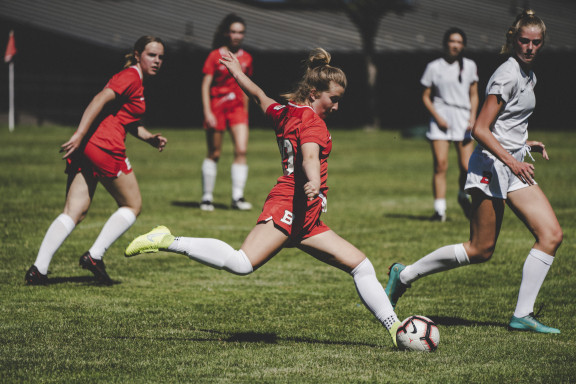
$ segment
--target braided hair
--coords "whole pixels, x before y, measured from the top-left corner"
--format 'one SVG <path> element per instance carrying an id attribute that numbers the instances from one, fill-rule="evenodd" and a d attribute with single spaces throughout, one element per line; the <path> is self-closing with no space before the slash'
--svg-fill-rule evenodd
<path id="1" fill-rule="evenodd" d="M 452 34 L 458 34 L 462 37 L 464 48 L 467 44 L 467 38 L 465 32 L 459 28 L 453 27 L 447 30 L 444 35 L 443 40 L 443 45 L 445 49 L 447 49 L 448 43 Z M 460 83 L 462 82 L 463 62 L 464 61 L 463 54 L 461 51 L 457 58 L 459 66 L 459 72 L 458 79 Z"/>

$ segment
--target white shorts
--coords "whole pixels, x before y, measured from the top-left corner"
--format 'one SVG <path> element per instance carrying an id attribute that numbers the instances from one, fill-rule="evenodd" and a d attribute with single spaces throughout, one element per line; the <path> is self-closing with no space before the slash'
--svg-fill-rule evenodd
<path id="1" fill-rule="evenodd" d="M 430 121 L 429 128 L 425 136 L 430 140 L 462 141 L 471 139 L 471 132 L 468 128 L 470 117 L 470 111 L 466 109 L 449 106 L 442 104 L 433 104 L 438 114 L 446 120 L 448 127 L 447 131 L 444 131 L 439 128 L 435 120 L 431 117 Z"/>
<path id="2" fill-rule="evenodd" d="M 470 194 L 470 190 L 476 188 L 482 191 L 485 195 L 496 198 L 507 199 L 507 193 L 531 186 L 524 183 L 503 163 L 488 151 L 477 145 L 469 160 L 467 178 L 464 190 Z M 525 156 L 526 150 L 523 148 L 510 153 L 517 161 L 523 161 Z"/>

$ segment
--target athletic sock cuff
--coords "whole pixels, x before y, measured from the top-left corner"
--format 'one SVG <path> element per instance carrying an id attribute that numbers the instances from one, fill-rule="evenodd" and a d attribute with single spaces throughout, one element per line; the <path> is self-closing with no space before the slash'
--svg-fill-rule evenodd
<path id="1" fill-rule="evenodd" d="M 470 261 L 464 246 L 463 244 L 456 244 L 454 247 L 455 255 L 456 259 L 461 266 L 470 264 Z"/>
<path id="2" fill-rule="evenodd" d="M 136 221 L 136 216 L 132 210 L 126 207 L 120 207 L 116 212 L 120 215 L 131 225 Z"/>
<path id="3" fill-rule="evenodd" d="M 552 264 L 554 260 L 554 256 L 549 255 L 544 252 L 534 248 L 532 248 L 528 256 L 532 256 L 543 262 L 544 264 L 548 265 L 552 265 Z"/>
<path id="4" fill-rule="evenodd" d="M 76 225 L 73 219 L 69 216 L 63 213 L 58 216 L 57 220 L 65 226 L 69 233 L 74 229 Z"/>

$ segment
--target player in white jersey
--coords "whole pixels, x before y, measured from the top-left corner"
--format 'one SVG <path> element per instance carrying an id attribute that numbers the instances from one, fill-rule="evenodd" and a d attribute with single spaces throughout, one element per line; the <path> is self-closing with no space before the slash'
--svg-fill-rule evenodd
<path id="1" fill-rule="evenodd" d="M 463 51 L 466 45 L 466 35 L 460 28 L 450 28 L 445 32 L 443 40 L 445 55 L 429 63 L 420 81 L 424 88 L 422 96 L 423 103 L 431 115 L 427 137 L 430 141 L 434 160 L 433 187 L 435 212 L 431 219 L 435 221 L 446 221 L 446 174 L 448 167 L 449 142 L 453 142 L 458 155 L 459 173 L 459 188 L 458 201 L 467 217 L 469 217 L 471 206 L 468 195 L 464 191 L 468 161 L 473 149 L 470 133 L 475 121 L 478 105 L 478 81 L 477 68 L 475 62 L 463 56 Z"/>
<path id="2" fill-rule="evenodd" d="M 536 141 L 527 141 L 527 120 L 535 106 L 534 91 L 535 77 L 532 71 L 532 63 L 544 43 L 546 28 L 541 19 L 530 10 L 526 10 L 516 18 L 515 22 L 507 33 L 507 41 L 501 52 L 512 56 L 497 69 L 488 83 L 486 99 L 472 132 L 473 136 L 479 143 L 470 159 L 466 189 L 472 196 L 472 210 L 469 241 L 443 247 L 407 266 L 397 263 L 391 266 L 386 291 L 394 307 L 400 297 L 413 282 L 424 276 L 462 266 L 488 261 L 493 255 L 503 218 L 505 204 L 509 206 L 535 237 L 535 242 L 525 261 L 516 308 L 509 324 L 509 329 L 546 333 L 561 333 L 558 329 L 547 326 L 536 319 L 533 312 L 537 296 L 563 238 L 562 230 L 547 198 L 534 180 L 534 165 L 523 162 L 526 152 L 538 152 L 547 160 L 548 156 L 543 143 Z"/>

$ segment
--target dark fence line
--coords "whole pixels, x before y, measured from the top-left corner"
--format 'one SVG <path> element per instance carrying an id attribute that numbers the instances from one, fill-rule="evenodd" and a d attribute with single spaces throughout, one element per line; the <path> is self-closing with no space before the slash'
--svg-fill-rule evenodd
<path id="1" fill-rule="evenodd" d="M 32 116 L 39 125 L 49 122 L 72 125 L 77 124 L 85 107 L 111 76 L 122 68 L 124 52 L 100 47 L 66 37 L 21 27 L 17 32 L 18 53 L 15 64 L 17 117 L 23 115 Z M 202 111 L 200 91 L 202 77 L 201 68 L 209 51 L 182 46 L 169 46 L 162 72 L 146 85 L 147 111 L 146 124 L 153 126 L 200 127 L 202 123 Z M 378 115 L 382 127 L 402 128 L 426 124 L 428 116 L 421 102 L 421 88 L 419 80 L 427 63 L 438 56 L 440 52 L 413 53 L 379 53 L 376 58 L 378 70 L 376 101 Z M 537 107 L 531 121 L 531 125 L 551 129 L 567 129 L 573 126 L 573 114 L 576 109 L 576 97 L 572 94 L 576 88 L 576 77 L 571 74 L 576 52 L 543 51 L 535 68 L 538 80 L 536 89 Z M 355 53 L 332 52 L 332 64 L 340 67 L 347 73 L 349 85 L 337 115 L 328 119 L 331 127 L 363 127 L 369 122 L 365 70 L 361 54 Z M 269 52 L 253 51 L 255 70 L 253 78 L 273 99 L 291 89 L 302 73 L 302 62 L 307 52 Z M 476 61 L 480 78 L 479 87 L 481 100 L 490 75 L 506 58 L 496 53 L 468 52 L 466 56 Z M 6 68 L 0 75 L 4 90 L 0 91 L 0 113 L 8 110 L 7 72 Z M 250 119 L 253 126 L 266 125 L 266 121 L 256 108 L 252 108 Z"/>

